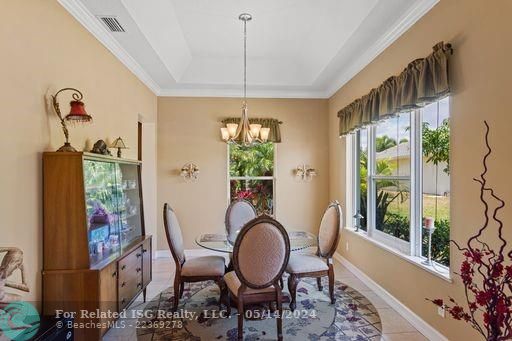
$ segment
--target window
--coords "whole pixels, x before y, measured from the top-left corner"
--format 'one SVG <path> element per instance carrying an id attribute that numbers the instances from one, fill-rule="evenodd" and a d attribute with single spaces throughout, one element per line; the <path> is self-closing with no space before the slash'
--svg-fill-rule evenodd
<path id="1" fill-rule="evenodd" d="M 229 144 L 228 148 L 229 158 L 228 183 L 229 181 L 229 202 L 238 199 L 244 199 L 250 201 L 256 208 L 259 214 L 265 213 L 270 215 L 274 215 L 275 203 L 274 196 L 275 184 L 274 170 L 275 150 L 275 145 L 269 142 L 250 146 L 241 146 L 233 144 Z"/>
<path id="2" fill-rule="evenodd" d="M 366 232 L 368 236 L 405 254 L 413 256 L 426 257 L 428 253 L 428 231 L 422 227 L 424 218 L 434 218 L 436 229 L 432 236 L 432 259 L 439 264 L 449 266 L 450 194 L 449 154 L 450 150 L 449 99 L 445 98 L 421 109 L 403 113 L 375 125 L 363 128 L 354 133 L 351 145 L 353 165 L 352 171 L 353 183 L 352 208 L 354 212 L 353 226 Z"/>

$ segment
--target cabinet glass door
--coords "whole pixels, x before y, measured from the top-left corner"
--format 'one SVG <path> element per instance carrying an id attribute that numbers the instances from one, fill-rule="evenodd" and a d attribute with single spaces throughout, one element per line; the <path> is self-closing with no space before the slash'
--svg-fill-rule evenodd
<path id="1" fill-rule="evenodd" d="M 142 234 L 142 220 L 139 175 L 138 171 L 139 165 L 135 164 L 128 164 L 120 163 L 116 165 L 116 177 L 121 189 L 119 200 L 120 216 L 120 228 L 121 242 L 122 246 L 125 246 Z"/>
<path id="2" fill-rule="evenodd" d="M 95 264 L 105 258 L 120 250 L 120 224 L 118 198 L 121 192 L 121 187 L 116 180 L 115 163 L 102 161 L 84 160 L 84 177 L 86 201 L 88 235 L 89 249 L 91 264 Z"/>

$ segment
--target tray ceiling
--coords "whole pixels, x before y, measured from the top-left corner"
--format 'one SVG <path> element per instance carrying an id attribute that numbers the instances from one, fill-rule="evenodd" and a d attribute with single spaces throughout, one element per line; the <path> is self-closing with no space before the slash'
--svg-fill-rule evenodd
<path id="1" fill-rule="evenodd" d="M 237 16 L 243 12 L 251 13 L 254 19 L 248 23 L 248 97 L 296 97 L 327 98 L 355 75 L 429 10 L 438 0 L 233 0 L 153 0 L 149 1 L 131 0 L 58 0 L 62 5 L 149 87 L 159 96 L 241 96 L 243 68 L 243 38 L 242 25 Z M 123 28 L 125 32 L 112 32 L 103 17 L 113 17 Z"/>

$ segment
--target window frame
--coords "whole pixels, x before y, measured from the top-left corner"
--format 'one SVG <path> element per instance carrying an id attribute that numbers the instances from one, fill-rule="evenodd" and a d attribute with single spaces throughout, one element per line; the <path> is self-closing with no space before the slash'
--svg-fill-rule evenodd
<path id="1" fill-rule="evenodd" d="M 378 244 L 382 244 L 407 258 L 413 257 L 418 259 L 418 263 L 427 259 L 422 254 L 422 244 L 423 196 L 423 160 L 422 141 L 423 133 L 422 129 L 423 115 L 423 108 L 410 110 L 410 176 L 395 175 L 391 176 L 382 176 L 376 175 L 376 125 L 366 126 L 368 163 L 367 168 L 367 204 L 368 212 L 360 212 L 360 157 L 361 131 L 359 130 L 349 135 L 346 140 L 348 156 L 347 161 L 351 163 L 347 170 L 347 176 L 351 183 L 348 208 L 352 214 L 348 222 L 349 227 L 354 229 L 358 224 L 356 216 L 359 212 L 366 217 L 367 224 L 366 231 L 359 229 L 358 233 L 362 234 L 368 238 L 373 240 Z M 409 218 L 410 222 L 409 235 L 409 243 L 376 229 L 376 181 L 380 179 L 405 180 L 410 181 Z M 436 262 L 434 266 L 442 272 L 449 272 L 449 267 Z M 441 99 L 437 101 L 438 112 Z"/>
<path id="2" fill-rule="evenodd" d="M 277 171 L 277 164 L 276 160 L 277 152 L 277 143 L 273 142 L 265 142 L 273 144 L 273 176 L 230 176 L 230 149 L 231 145 L 228 143 L 226 148 L 227 160 L 226 164 L 227 194 L 226 198 L 227 200 L 227 206 L 229 206 L 231 202 L 231 180 L 272 180 L 272 205 L 273 203 L 272 217 L 276 217 L 277 207 L 276 187 L 277 181 L 276 175 Z"/>

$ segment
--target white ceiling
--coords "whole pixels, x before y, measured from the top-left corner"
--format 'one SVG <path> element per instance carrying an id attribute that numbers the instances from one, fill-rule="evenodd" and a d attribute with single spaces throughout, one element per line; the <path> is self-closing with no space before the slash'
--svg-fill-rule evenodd
<path id="1" fill-rule="evenodd" d="M 210 0 L 60 0 L 59 2 L 159 96 L 240 96 L 243 77 L 243 25 L 237 18 L 240 13 L 247 12 L 253 14 L 253 20 L 248 23 L 248 97 L 302 97 L 325 98 L 330 96 L 372 60 L 440 0 Z M 103 15 L 115 16 L 127 32 L 111 33 L 98 17 Z"/>

